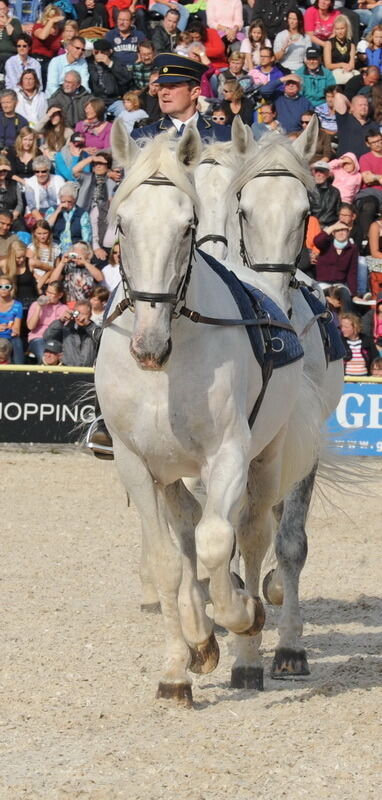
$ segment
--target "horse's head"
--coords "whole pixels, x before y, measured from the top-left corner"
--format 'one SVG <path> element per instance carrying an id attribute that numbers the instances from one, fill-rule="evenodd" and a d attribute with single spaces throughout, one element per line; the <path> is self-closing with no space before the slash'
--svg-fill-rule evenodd
<path id="1" fill-rule="evenodd" d="M 191 269 L 196 219 L 195 213 L 196 197 L 189 174 L 200 158 L 201 143 L 197 130 L 189 126 L 177 145 L 171 148 L 168 135 L 158 137 L 139 149 L 119 122 L 113 124 L 112 145 L 114 155 L 128 170 L 126 178 L 114 197 L 110 213 L 116 217 L 121 251 L 121 261 L 125 278 L 125 290 L 134 308 L 134 324 L 130 347 L 131 354 L 142 369 L 160 370 L 171 354 L 171 321 Z"/>

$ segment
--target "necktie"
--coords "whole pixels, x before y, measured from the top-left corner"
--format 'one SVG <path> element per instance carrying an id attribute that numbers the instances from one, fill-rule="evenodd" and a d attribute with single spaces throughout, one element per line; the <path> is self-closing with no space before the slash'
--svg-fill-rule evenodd
<path id="1" fill-rule="evenodd" d="M 179 129 L 178 133 L 178 137 L 182 136 L 183 133 L 185 129 L 186 126 L 183 122 Z"/>

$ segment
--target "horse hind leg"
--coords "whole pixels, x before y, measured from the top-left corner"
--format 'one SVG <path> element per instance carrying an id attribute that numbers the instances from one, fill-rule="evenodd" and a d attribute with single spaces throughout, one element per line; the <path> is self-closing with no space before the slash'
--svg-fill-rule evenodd
<path id="1" fill-rule="evenodd" d="M 283 513 L 279 529 L 276 538 L 276 554 L 278 562 L 278 568 L 281 574 L 284 595 L 284 599 L 278 628 L 279 638 L 271 670 L 271 677 L 275 679 L 291 678 L 310 674 L 305 650 L 301 647 L 300 640 L 303 628 L 299 605 L 299 577 L 306 560 L 308 548 L 305 526 L 313 489 L 317 465 L 316 463 L 310 473 L 301 481 L 295 485 L 285 499 Z"/>

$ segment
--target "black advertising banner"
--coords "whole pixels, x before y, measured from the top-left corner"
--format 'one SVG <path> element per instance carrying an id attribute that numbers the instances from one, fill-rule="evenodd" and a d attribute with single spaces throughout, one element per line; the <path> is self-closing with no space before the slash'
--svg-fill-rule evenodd
<path id="1" fill-rule="evenodd" d="M 18 443 L 65 444 L 78 442 L 84 438 L 88 424 L 94 419 L 94 377 L 91 370 L 81 371 L 59 369 L 55 371 L 28 370 L 28 367 L 16 370 L 0 370 L 0 443 Z"/>

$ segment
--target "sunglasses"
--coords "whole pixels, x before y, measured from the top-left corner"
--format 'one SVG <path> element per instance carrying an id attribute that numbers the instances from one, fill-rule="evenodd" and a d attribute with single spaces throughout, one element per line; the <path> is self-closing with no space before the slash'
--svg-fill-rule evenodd
<path id="1" fill-rule="evenodd" d="M 37 174 L 48 174 L 48 170 L 39 169 L 35 169 L 34 172 Z"/>
<path id="2" fill-rule="evenodd" d="M 106 162 L 100 161 L 93 161 L 94 165 L 99 165 L 106 166 L 107 168 L 108 164 Z"/>
<path id="3" fill-rule="evenodd" d="M 1 284 L 0 282 L 0 291 L 1 289 L 6 290 L 11 290 L 13 288 L 12 285 L 13 284 Z"/>
<path id="4" fill-rule="evenodd" d="M 84 51 L 86 47 L 78 46 L 73 45 L 74 49 L 78 50 L 79 51 Z"/>
<path id="5" fill-rule="evenodd" d="M 308 120 L 301 120 L 301 124 L 304 125 L 308 125 L 310 121 L 310 119 Z"/>
<path id="6" fill-rule="evenodd" d="M 25 49 L 29 47 L 29 45 L 25 44 L 17 44 L 16 47 L 20 49 Z"/>
<path id="7" fill-rule="evenodd" d="M 226 121 L 226 117 L 224 116 L 212 116 L 212 120 L 215 122 L 224 122 Z"/>

